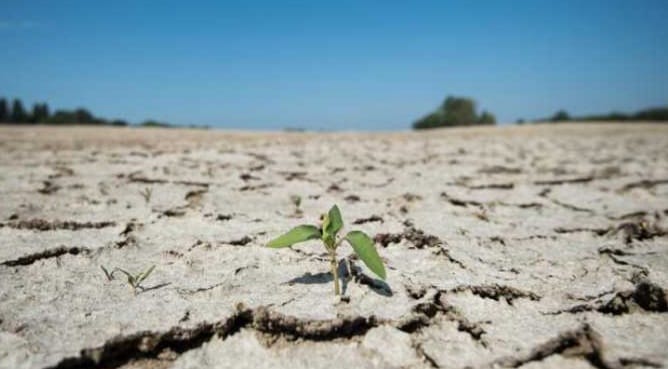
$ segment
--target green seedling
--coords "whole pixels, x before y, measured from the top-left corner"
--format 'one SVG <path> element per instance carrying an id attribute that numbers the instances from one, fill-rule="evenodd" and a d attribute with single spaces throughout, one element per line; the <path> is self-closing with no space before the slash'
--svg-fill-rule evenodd
<path id="1" fill-rule="evenodd" d="M 294 212 L 294 216 L 299 217 L 303 216 L 303 212 L 300 207 L 302 199 L 301 196 L 297 195 L 292 195 L 291 194 L 290 199 L 293 204 L 295 208 Z"/>
<path id="2" fill-rule="evenodd" d="M 103 265 L 101 268 L 107 277 L 108 281 L 114 280 L 114 273 L 119 272 L 125 274 L 127 278 L 127 282 L 133 290 L 134 293 L 136 294 L 138 290 L 143 290 L 141 283 L 151 274 L 155 267 L 155 264 L 145 271 L 134 275 L 123 269 L 116 267 L 110 273 Z"/>
<path id="3" fill-rule="evenodd" d="M 152 195 L 152 189 L 148 187 L 147 187 L 142 190 L 139 191 L 140 194 L 144 199 L 146 203 L 149 203 Z"/>
<path id="4" fill-rule="evenodd" d="M 298 243 L 314 239 L 320 239 L 323 243 L 330 257 L 331 271 L 334 282 L 334 289 L 335 295 L 340 295 L 340 291 L 338 273 L 338 265 L 336 251 L 343 241 L 347 241 L 352 247 L 355 252 L 368 268 L 382 279 L 386 279 L 386 272 L 382 261 L 375 247 L 372 239 L 367 235 L 360 231 L 351 231 L 341 238 L 338 236 L 339 232 L 343 227 L 343 222 L 339 208 L 335 204 L 323 218 L 321 227 L 313 225 L 300 225 L 275 239 L 269 242 L 267 246 L 271 248 L 276 248 L 289 247 Z"/>

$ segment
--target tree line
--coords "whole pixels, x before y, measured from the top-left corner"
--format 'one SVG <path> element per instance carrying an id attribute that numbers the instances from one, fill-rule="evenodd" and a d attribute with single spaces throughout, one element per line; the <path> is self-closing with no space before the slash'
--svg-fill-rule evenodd
<path id="1" fill-rule="evenodd" d="M 637 121 L 668 121 L 668 106 L 666 107 L 654 107 L 640 110 L 632 113 L 612 112 L 605 114 L 595 114 L 580 116 L 572 116 L 565 110 L 560 110 L 556 112 L 550 117 L 535 120 L 535 122 L 567 122 L 571 121 L 582 122 L 614 122 Z M 516 123 L 524 123 L 521 119 Z"/>
<path id="2" fill-rule="evenodd" d="M 436 110 L 413 122 L 413 129 L 423 129 L 458 126 L 485 125 L 492 125 L 496 124 L 496 117 L 491 113 L 484 110 L 479 114 L 477 113 L 476 104 L 473 99 L 466 97 L 448 96 Z"/>
<path id="3" fill-rule="evenodd" d="M 478 115 L 475 102 L 472 98 L 453 96 L 448 96 L 436 110 L 420 118 L 413 123 L 413 129 L 423 129 L 458 126 L 485 125 L 492 125 L 496 124 L 495 116 L 490 112 L 483 110 Z M 629 113 L 615 112 L 604 114 L 594 114 L 579 116 L 572 116 L 565 110 L 559 110 L 548 118 L 534 119 L 531 123 L 558 122 L 611 122 L 650 121 L 663 122 L 668 121 L 668 106 L 653 107 Z M 522 124 L 527 123 L 522 119 L 518 119 L 515 123 Z"/>
<path id="4" fill-rule="evenodd" d="M 16 98 L 11 101 L 6 98 L 0 98 L 0 123 L 25 124 L 76 124 L 126 126 L 131 125 L 127 121 L 120 119 L 107 119 L 96 116 L 84 108 L 78 108 L 73 110 L 61 109 L 56 110 L 52 113 L 47 103 L 43 102 L 34 103 L 31 109 L 27 109 L 21 100 Z M 146 120 L 138 125 L 149 127 L 171 127 L 171 124 L 152 120 Z"/>

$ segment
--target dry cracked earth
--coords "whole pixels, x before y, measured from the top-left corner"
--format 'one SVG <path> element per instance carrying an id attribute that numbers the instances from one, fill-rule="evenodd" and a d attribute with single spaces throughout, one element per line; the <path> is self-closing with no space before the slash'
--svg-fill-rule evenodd
<path id="1" fill-rule="evenodd" d="M 459 129 L 418 133 L 258 133 L 145 129 L 62 127 L 0 127 L 0 368 L 342 368 L 658 368 L 668 366 L 668 126 L 603 124 Z M 376 280 L 346 245 L 339 266 L 345 298 L 335 299 L 326 255 L 315 240 L 278 251 L 264 247 L 268 240 L 298 224 L 313 222 L 334 203 L 340 206 L 348 229 L 360 229 L 373 236 L 388 270 L 387 281 Z M 101 267 L 139 272 L 154 264 L 156 268 L 135 294 L 120 275 L 109 281 Z M 303 200 L 299 212 L 289 198 L 298 193 Z"/>

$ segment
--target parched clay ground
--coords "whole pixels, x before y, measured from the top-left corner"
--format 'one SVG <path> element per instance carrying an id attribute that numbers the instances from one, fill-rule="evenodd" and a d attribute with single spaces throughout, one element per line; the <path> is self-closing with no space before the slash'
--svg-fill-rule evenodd
<path id="1" fill-rule="evenodd" d="M 458 129 L 420 133 L 360 134 L 249 133 L 204 131 L 65 127 L 0 128 L 0 368 L 468 368 L 655 368 L 668 366 L 668 234 L 668 126 L 633 124 Z M 313 222 L 334 203 L 340 205 L 348 229 L 360 229 L 373 236 L 389 271 L 386 283 L 375 279 L 361 262 L 351 258 L 351 273 L 340 263 L 346 299 L 336 299 L 323 250 L 315 241 L 276 251 L 262 247 L 268 240 L 300 223 Z M 136 296 L 121 277 L 108 282 L 100 266 L 138 271 L 157 265 Z M 300 218 L 289 198 L 301 193 L 303 214 Z M 352 252 L 347 245 L 339 255 L 347 258 Z"/>

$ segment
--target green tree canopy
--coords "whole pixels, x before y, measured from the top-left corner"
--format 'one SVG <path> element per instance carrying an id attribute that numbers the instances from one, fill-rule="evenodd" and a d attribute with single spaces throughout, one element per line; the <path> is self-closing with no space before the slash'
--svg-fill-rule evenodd
<path id="1" fill-rule="evenodd" d="M 638 112 L 634 115 L 634 119 L 648 121 L 664 121 L 668 120 L 668 107 L 660 107 L 658 108 L 649 108 Z"/>
<path id="2" fill-rule="evenodd" d="M 571 120 L 569 113 L 564 110 L 558 110 L 550 119 L 550 121 L 554 122 L 558 122 Z"/>
<path id="3" fill-rule="evenodd" d="M 45 123 L 48 121 L 49 117 L 49 109 L 47 104 L 45 103 L 37 103 L 33 105 L 33 110 L 31 120 L 34 123 Z"/>
<path id="4" fill-rule="evenodd" d="M 444 101 L 440 109 L 443 113 L 444 119 L 446 125 L 472 125 L 477 122 L 476 107 L 474 100 L 469 98 L 461 97 L 456 97 L 450 96 Z"/>
<path id="5" fill-rule="evenodd" d="M 52 124 L 91 124 L 102 125 L 125 126 L 132 125 L 128 122 L 121 119 L 108 120 L 104 118 L 96 116 L 88 110 L 84 108 L 78 108 L 73 110 L 65 109 L 58 109 L 52 114 L 48 105 L 44 102 L 38 102 L 32 105 L 32 109 L 26 110 L 21 100 L 17 98 L 12 99 L 4 97 L 0 97 L 0 123 L 19 123 L 24 124 L 29 123 Z M 172 127 L 172 124 L 150 120 L 140 124 L 146 126 Z M 200 126 L 190 126 L 197 129 Z"/>
<path id="6" fill-rule="evenodd" d="M 4 98 L 0 98 L 0 122 L 8 122 L 10 117 L 10 115 L 8 103 L 6 99 Z"/>
<path id="7" fill-rule="evenodd" d="M 496 124 L 496 119 L 494 115 L 486 111 L 483 111 L 480 116 L 478 120 L 478 124 L 485 125 L 492 125 Z"/>
<path id="8" fill-rule="evenodd" d="M 12 106 L 11 122 L 16 123 L 29 123 L 29 117 L 24 108 L 23 104 L 20 99 L 14 99 Z"/>
<path id="9" fill-rule="evenodd" d="M 484 110 L 480 116 L 476 113 L 476 104 L 473 99 L 465 97 L 448 96 L 437 110 L 419 119 L 413 124 L 413 128 L 420 129 L 454 126 L 479 125 L 481 124 L 486 125 L 495 124 L 496 121 L 494 115 Z"/>

